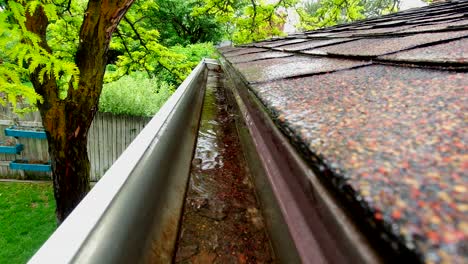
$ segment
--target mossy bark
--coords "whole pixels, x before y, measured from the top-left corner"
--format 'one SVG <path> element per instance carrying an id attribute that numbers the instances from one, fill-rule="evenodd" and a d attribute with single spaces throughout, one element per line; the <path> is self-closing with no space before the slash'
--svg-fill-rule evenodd
<path id="1" fill-rule="evenodd" d="M 63 221 L 83 198 L 90 189 L 89 182 L 90 164 L 87 153 L 87 131 L 80 132 L 75 129 L 76 133 L 67 129 L 61 133 L 69 136 L 63 139 L 57 139 L 58 132 L 48 133 L 49 152 L 51 160 L 54 190 L 54 194 L 56 201 L 56 215 L 59 222 Z M 80 123 L 84 124 L 84 122 L 75 122 Z"/>
<path id="2" fill-rule="evenodd" d="M 72 87 L 70 82 L 67 98 L 60 100 L 58 87 L 54 76 L 44 76 L 44 81 L 40 82 L 39 74 L 40 68 L 35 71 L 30 77 L 36 92 L 43 96 L 44 101 L 38 105 L 46 132 L 49 146 L 49 152 L 51 159 L 54 193 L 57 204 L 56 215 L 60 224 L 83 198 L 90 189 L 89 184 L 90 163 L 87 154 L 87 137 L 89 128 L 97 110 L 106 66 L 108 49 L 112 34 L 120 21 L 135 0 L 122 0 L 118 1 L 102 0 L 100 1 L 89 1 L 87 9 L 84 15 L 84 20 L 80 30 L 78 51 L 75 56 L 75 61 L 80 71 L 78 87 Z M 43 10 L 39 7 L 33 15 L 27 15 L 27 28 L 41 37 L 42 41 L 41 45 L 50 52 L 54 51 L 47 45 L 46 36 L 46 30 L 49 22 Z"/>

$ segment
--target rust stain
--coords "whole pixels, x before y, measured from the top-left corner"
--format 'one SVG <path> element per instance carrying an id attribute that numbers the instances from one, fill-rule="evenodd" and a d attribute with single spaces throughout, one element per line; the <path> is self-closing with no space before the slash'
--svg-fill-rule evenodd
<path id="1" fill-rule="evenodd" d="M 151 244 L 151 249 L 148 253 L 148 256 L 145 258 L 144 263 L 158 264 L 159 263 L 171 263 L 174 253 L 174 246 L 177 235 L 180 215 L 176 213 L 171 215 L 162 221 L 164 222 L 160 227 L 153 231 L 152 239 Z"/>

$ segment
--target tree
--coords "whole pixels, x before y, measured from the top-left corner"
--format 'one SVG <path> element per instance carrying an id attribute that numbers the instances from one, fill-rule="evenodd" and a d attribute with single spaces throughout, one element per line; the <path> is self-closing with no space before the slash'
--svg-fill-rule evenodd
<path id="1" fill-rule="evenodd" d="M 173 46 L 178 44 L 184 46 L 189 44 L 193 44 L 207 42 L 212 42 L 216 43 L 222 40 L 224 33 L 223 24 L 218 23 L 214 17 L 203 13 L 196 15 L 192 12 L 201 5 L 199 0 L 188 0 L 184 1 L 176 0 L 160 0 L 158 3 L 158 8 L 153 11 L 150 15 L 152 25 L 159 30 L 161 41 L 165 46 Z"/>
<path id="2" fill-rule="evenodd" d="M 231 25 L 231 35 L 234 42 L 239 44 L 262 40 L 274 36 L 280 36 L 284 35 L 282 28 L 286 20 L 288 10 L 294 10 L 299 14 L 300 18 L 299 29 L 304 30 L 309 30 L 344 23 L 397 11 L 399 7 L 400 0 L 311 0 L 307 1 L 289 0 L 263 1 L 261 0 L 201 0 L 203 3 L 200 8 L 196 8 L 196 13 L 205 13 L 216 16 L 219 22 L 224 24 Z"/>
<path id="3" fill-rule="evenodd" d="M 218 22 L 230 26 L 231 32 L 231 38 L 234 42 L 239 44 L 266 39 L 268 37 L 284 35 L 282 28 L 286 20 L 286 12 L 288 8 L 292 8 L 298 4 L 299 0 L 279 0 L 274 3 L 267 3 L 261 0 L 203 0 L 201 6 L 195 10 L 194 14 L 207 14 L 216 16 Z"/>
<path id="4" fill-rule="evenodd" d="M 318 0 L 306 2 L 302 8 L 298 8 L 296 9 L 301 18 L 300 28 L 304 30 L 310 30 L 358 20 L 390 13 L 398 11 L 400 3 L 400 0 Z"/>
<path id="5" fill-rule="evenodd" d="M 63 221 L 81 200 L 89 190 L 89 181 L 90 163 L 88 159 L 86 146 L 89 128 L 96 112 L 103 81 L 111 37 L 119 23 L 135 0 L 96 0 L 90 1 L 54 0 L 34 0 L 30 1 L 20 0 L 10 0 L 0 2 L 2 9 L 0 13 L 0 52 L 6 55 L 8 63 L 3 62 L 0 66 L 0 87 L 7 89 L 8 99 L 12 99 L 11 89 L 22 89 L 32 103 L 37 103 L 47 136 L 51 161 L 54 191 L 54 195 L 57 203 L 56 214 L 59 223 Z M 69 37 L 68 46 L 55 49 L 50 44 L 50 35 L 54 34 L 54 27 L 61 23 L 72 20 L 76 22 L 82 21 L 76 35 L 64 36 Z M 34 87 L 35 93 L 23 87 L 18 79 L 18 73 L 27 73 Z M 81 9 L 82 13 L 74 13 Z"/>
<path id="6" fill-rule="evenodd" d="M 114 66 L 108 67 L 113 70 L 106 75 L 105 81 L 111 81 L 135 71 L 145 71 L 150 78 L 156 77 L 176 86 L 182 82 L 203 56 L 213 53 L 213 44 L 201 42 L 218 42 L 223 34 L 221 26 L 210 16 L 202 14 L 193 16 L 192 12 L 197 5 L 197 0 L 182 1 L 174 0 L 159 0 L 157 1 L 136 1 L 117 28 L 111 46 L 113 56 L 110 61 Z"/>
<path id="7" fill-rule="evenodd" d="M 109 80 L 114 80 L 135 71 L 145 71 L 149 77 L 154 77 L 160 71 L 164 69 L 180 79 L 184 76 L 177 68 L 174 62 L 181 58 L 159 42 L 160 36 L 159 30 L 152 23 L 152 15 L 159 8 L 154 0 L 149 1 L 137 1 L 131 10 L 130 9 L 114 33 L 114 40 L 111 44 L 111 49 L 119 55 L 115 59 L 114 63 L 118 66 L 118 70 L 113 74 L 109 76 Z"/>

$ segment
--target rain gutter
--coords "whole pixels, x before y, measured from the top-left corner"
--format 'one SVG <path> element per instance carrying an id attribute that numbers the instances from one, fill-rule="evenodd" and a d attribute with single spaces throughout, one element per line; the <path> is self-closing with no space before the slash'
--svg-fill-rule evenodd
<path id="1" fill-rule="evenodd" d="M 197 133 L 208 69 L 211 64 L 209 60 L 202 60 L 176 91 L 89 193 L 32 258 L 28 263 L 138 263 L 143 262 L 170 263 L 172 259 L 188 180 L 190 165 Z"/>

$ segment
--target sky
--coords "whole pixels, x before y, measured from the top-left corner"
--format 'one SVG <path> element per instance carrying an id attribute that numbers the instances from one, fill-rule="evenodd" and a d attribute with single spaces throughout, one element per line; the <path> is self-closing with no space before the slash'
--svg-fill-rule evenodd
<path id="1" fill-rule="evenodd" d="M 420 0 L 403 0 L 401 1 L 400 10 L 405 10 L 410 8 L 419 7 L 428 5 Z"/>

